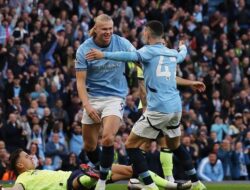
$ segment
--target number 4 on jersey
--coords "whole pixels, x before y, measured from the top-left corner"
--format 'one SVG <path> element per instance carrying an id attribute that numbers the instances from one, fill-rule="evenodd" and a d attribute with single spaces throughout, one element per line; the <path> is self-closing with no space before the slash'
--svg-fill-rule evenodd
<path id="1" fill-rule="evenodd" d="M 167 80 L 169 80 L 171 75 L 171 71 L 170 73 L 169 68 L 167 65 L 163 65 L 163 61 L 164 57 L 162 56 L 160 56 L 159 62 L 157 66 L 156 72 L 156 76 L 161 77 L 163 76 L 166 77 Z"/>

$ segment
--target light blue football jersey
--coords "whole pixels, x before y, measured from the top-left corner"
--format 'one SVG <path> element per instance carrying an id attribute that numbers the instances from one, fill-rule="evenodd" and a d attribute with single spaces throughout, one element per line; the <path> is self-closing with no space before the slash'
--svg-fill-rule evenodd
<path id="1" fill-rule="evenodd" d="M 159 43 L 160 44 L 147 45 L 140 49 L 135 52 L 105 52 L 103 56 L 107 59 L 129 61 L 127 60 L 136 61 L 141 61 L 143 68 L 143 72 L 147 94 L 147 109 L 151 111 L 156 111 L 164 113 L 168 113 L 181 112 L 182 110 L 181 98 L 177 89 L 176 78 L 176 68 L 177 64 L 183 61 L 187 54 L 187 50 L 185 46 L 180 46 L 180 52 L 173 49 L 166 48 L 163 44 Z"/>
<path id="2" fill-rule="evenodd" d="M 89 95 L 94 96 L 113 96 L 125 98 L 128 92 L 128 88 L 126 79 L 124 74 L 125 72 L 125 65 L 122 61 L 104 60 L 106 59 L 99 60 L 87 61 L 85 58 L 85 54 L 93 48 L 98 49 L 102 51 L 107 51 L 111 52 L 116 51 L 136 51 L 133 45 L 126 39 L 117 35 L 113 34 L 111 40 L 111 42 L 108 47 L 100 48 L 102 47 L 97 46 L 92 38 L 87 39 L 83 44 L 81 44 L 77 51 L 76 56 L 75 67 L 76 71 L 87 70 L 87 77 L 86 82 L 88 90 Z"/>

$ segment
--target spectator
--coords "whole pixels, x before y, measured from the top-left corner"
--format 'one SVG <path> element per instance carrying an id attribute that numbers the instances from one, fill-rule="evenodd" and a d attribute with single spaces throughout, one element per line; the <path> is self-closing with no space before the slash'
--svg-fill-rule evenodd
<path id="1" fill-rule="evenodd" d="M 9 116 L 7 123 L 4 127 L 4 140 L 6 144 L 6 149 L 10 152 L 11 152 L 19 147 L 25 148 L 24 139 L 24 135 L 23 130 L 17 118 L 17 115 L 13 113 L 12 112 Z M 15 138 L 10 138 L 10 137 L 14 137 Z"/>
<path id="2" fill-rule="evenodd" d="M 31 136 L 31 128 L 26 116 L 24 114 L 23 116 L 19 116 L 20 124 L 23 130 L 23 133 L 25 144 L 28 144 L 30 136 Z"/>
<path id="3" fill-rule="evenodd" d="M 38 99 L 42 93 L 43 94 L 44 94 L 47 98 L 48 94 L 40 85 L 41 84 L 36 84 L 35 87 L 35 92 L 34 90 L 31 94 L 31 97 L 34 101 L 34 99 Z"/>
<path id="4" fill-rule="evenodd" d="M 212 131 L 210 133 L 210 139 L 212 142 L 211 141 L 212 144 L 219 143 L 217 136 L 217 133 Z"/>
<path id="5" fill-rule="evenodd" d="M 35 168 L 41 169 L 43 164 L 43 162 L 45 159 L 44 154 L 42 155 L 41 156 L 37 142 L 33 141 L 30 145 L 29 152 L 29 154 L 32 158 L 35 165 Z"/>
<path id="6" fill-rule="evenodd" d="M 5 96 L 9 103 L 11 104 L 11 99 L 14 97 L 21 97 L 23 98 L 26 92 L 23 86 L 22 87 L 20 83 L 21 81 L 19 77 L 20 76 L 15 76 L 13 82 L 12 82 L 7 86 L 6 91 L 6 96 Z"/>
<path id="7" fill-rule="evenodd" d="M 220 92 L 222 96 L 222 98 L 230 101 L 233 95 L 233 85 L 232 81 L 233 83 L 233 78 L 232 73 L 228 72 L 224 77 L 221 82 L 221 90 Z"/>
<path id="8" fill-rule="evenodd" d="M 9 40 L 13 32 L 13 30 L 16 20 L 13 19 L 12 23 L 10 25 L 7 19 L 5 19 L 1 21 L 0 28 L 0 35 L 1 33 L 0 40 L 0 44 L 4 45 L 7 44 L 7 43 Z"/>
<path id="9" fill-rule="evenodd" d="M 146 16 L 147 20 L 157 20 L 162 21 L 163 17 L 162 11 L 160 10 L 159 5 L 158 5 L 156 0 L 152 0 L 150 3 L 149 10 Z"/>
<path id="10" fill-rule="evenodd" d="M 223 141 L 229 141 L 229 146 L 238 147 L 240 142 L 244 144 L 243 153 L 247 152 L 249 144 L 250 116 L 249 109 L 250 79 L 249 54 L 250 50 L 249 41 L 249 4 L 246 0 L 230 1 L 225 1 L 220 6 L 218 2 L 213 4 L 206 0 L 196 1 L 148 1 L 144 0 L 136 1 L 89 1 L 85 0 L 77 1 L 69 0 L 65 1 L 54 1 L 48 4 L 43 1 L 36 3 L 31 3 L 27 1 L 0 1 L 0 124 L 0 140 L 4 140 L 7 150 L 14 149 L 21 146 L 29 148 L 31 141 L 29 139 L 39 126 L 39 136 L 42 136 L 44 142 L 49 142 L 54 133 L 59 133 L 59 141 L 66 146 L 75 136 L 79 141 L 81 136 L 69 127 L 80 122 L 82 117 L 82 106 L 76 90 L 75 71 L 73 67 L 76 51 L 82 42 L 89 38 L 88 30 L 93 26 L 93 19 L 104 11 L 114 19 L 114 32 L 126 38 L 137 48 L 143 47 L 142 30 L 145 22 L 151 20 L 160 20 L 164 25 L 168 47 L 175 48 L 179 40 L 183 38 L 188 48 L 189 54 L 186 59 L 177 70 L 177 75 L 190 79 L 203 81 L 207 88 L 205 94 L 195 94 L 190 90 L 179 88 L 183 103 L 183 119 L 184 129 L 183 134 L 184 142 L 187 135 L 191 137 L 191 145 L 199 155 L 196 160 L 197 166 L 201 159 L 208 156 L 211 150 L 218 152 L 218 156 L 226 167 L 225 179 L 239 178 L 239 162 L 236 155 L 242 155 L 242 151 L 224 149 Z M 137 79 L 135 78 L 136 70 L 129 62 L 127 68 L 129 88 L 133 106 L 127 105 L 127 114 L 118 135 L 122 137 L 122 143 L 117 136 L 115 144 L 117 154 L 123 152 L 123 145 L 134 123 L 141 113 L 137 112 L 138 98 Z M 221 124 L 213 123 L 213 115 L 220 115 L 223 124 L 228 126 L 228 134 L 221 128 Z M 237 177 L 231 175 L 232 166 L 230 162 L 235 162 L 234 173 Z M 126 163 L 126 154 L 122 158 L 117 161 Z M 57 106 L 57 100 L 61 100 L 64 105 Z M 79 150 L 80 146 L 80 140 L 78 146 L 73 148 Z M 248 164 L 248 173 L 250 176 L 250 164 Z M 88 162 L 83 152 L 84 162 Z M 8 121 L 11 116 L 15 122 Z M 223 142 L 220 148 L 219 141 Z M 228 156 L 232 161 L 227 160 Z"/>
<path id="11" fill-rule="evenodd" d="M 7 152 L 5 148 L 5 144 L 4 141 L 0 141 L 0 179 L 1 179 L 7 168 L 7 166 L 5 162 L 5 159 Z"/>
<path id="12" fill-rule="evenodd" d="M 124 142 L 122 140 L 121 136 L 117 135 L 115 139 L 114 145 L 114 149 L 115 153 L 114 156 L 114 163 L 117 163 L 127 165 L 128 163 L 128 158 L 127 153 L 126 151 Z"/>
<path id="13" fill-rule="evenodd" d="M 233 151 L 233 156 L 234 158 L 232 166 L 232 179 L 237 180 L 247 180 L 248 178 L 247 164 L 248 166 L 250 162 L 250 161 L 248 153 L 248 149 L 245 151 L 243 146 L 241 142 L 237 142 L 235 145 L 235 151 Z"/>
<path id="14" fill-rule="evenodd" d="M 59 142 L 66 146 L 67 146 L 67 142 L 65 138 L 66 137 L 63 129 L 63 122 L 61 121 L 57 121 L 59 120 L 55 121 L 52 129 L 48 137 L 48 141 L 53 141 L 52 138 L 54 133 L 58 134 L 59 136 Z"/>
<path id="15" fill-rule="evenodd" d="M 72 125 L 72 131 L 73 129 L 72 135 L 69 142 L 69 151 L 74 153 L 78 156 L 79 155 L 81 151 L 84 146 L 82 135 L 82 129 L 80 124 L 75 122 Z"/>
<path id="16" fill-rule="evenodd" d="M 118 9 L 118 15 L 121 11 L 125 11 L 125 15 L 129 18 L 129 22 L 132 23 L 134 20 L 134 14 L 132 9 L 129 5 L 128 7 L 128 3 L 127 0 L 123 0 L 121 6 L 122 7 Z"/>
<path id="17" fill-rule="evenodd" d="M 4 157 L 2 161 L 2 163 L 6 168 L 5 167 L 5 172 L 4 172 L 2 177 L 1 180 L 6 181 L 12 181 L 16 179 L 16 177 L 14 173 L 14 171 L 10 170 L 9 165 L 9 160 L 10 154 L 7 152 L 5 152 Z"/>
<path id="18" fill-rule="evenodd" d="M 210 153 L 208 157 L 202 159 L 202 160 L 199 166 L 198 173 L 199 177 L 203 180 L 206 181 L 210 181 L 219 182 L 223 180 L 224 174 L 223 170 L 222 163 L 218 158 L 217 160 L 217 155 L 214 153 Z"/>
<path id="19" fill-rule="evenodd" d="M 234 119 L 233 122 L 229 127 L 229 134 L 234 138 L 240 140 L 242 140 L 247 130 L 247 129 L 243 122 L 243 117 L 241 113 L 237 113 L 234 115 Z"/>
<path id="20" fill-rule="evenodd" d="M 247 108 L 246 107 L 243 111 L 243 122 L 247 127 L 248 129 L 250 126 L 249 127 L 250 124 L 250 110 Z"/>
<path id="21" fill-rule="evenodd" d="M 201 131 L 198 133 L 197 144 L 199 147 L 199 151 L 200 155 L 199 156 L 201 159 L 208 156 L 208 155 L 210 151 L 210 146 L 209 146 L 207 138 L 208 138 L 206 133 L 205 131 Z"/>
<path id="22" fill-rule="evenodd" d="M 10 107 L 9 105 L 7 115 L 11 114 L 9 113 L 14 113 L 20 115 L 22 112 L 23 110 L 20 99 L 17 95 L 17 97 L 13 97 L 11 101 L 10 102 Z"/>
<path id="23" fill-rule="evenodd" d="M 208 51 L 212 52 L 213 41 L 211 36 L 210 33 L 210 28 L 207 26 L 203 25 L 201 29 L 201 33 L 197 36 L 197 47 L 199 47 L 199 51 L 204 54 L 207 50 Z"/>
<path id="24" fill-rule="evenodd" d="M 37 149 L 39 157 L 44 159 L 45 142 L 44 135 L 41 128 L 39 124 L 34 124 L 30 135 L 28 144 L 27 145 L 27 149 L 31 149 L 32 144 L 34 144 L 38 146 L 38 151 Z"/>
<path id="25" fill-rule="evenodd" d="M 195 164 L 198 157 L 198 152 L 194 151 L 196 150 L 191 146 L 191 140 L 189 136 L 184 136 L 182 139 L 182 144 L 183 144 L 185 148 L 189 153 L 192 158 L 194 164 Z"/>
<path id="26" fill-rule="evenodd" d="M 154 140 L 151 144 L 150 149 L 150 151 L 146 153 L 146 159 L 148 164 L 149 170 L 150 170 L 161 176 L 163 176 L 163 173 L 160 161 L 160 153 L 158 149 L 157 148 L 157 144 Z"/>
<path id="27" fill-rule="evenodd" d="M 126 104 L 124 108 L 124 117 L 126 122 L 126 119 L 131 120 L 132 123 L 135 123 L 139 118 L 140 117 L 137 106 L 135 105 L 135 101 L 133 100 L 133 96 L 131 95 L 129 95 L 126 97 L 126 101 L 125 105 Z"/>
<path id="28" fill-rule="evenodd" d="M 203 20 L 202 9 L 200 5 L 195 5 L 194 7 L 194 11 L 193 15 L 195 18 L 195 22 L 199 24 L 202 23 Z"/>
<path id="29" fill-rule="evenodd" d="M 222 111 L 221 110 L 222 103 L 220 99 L 220 92 L 217 90 L 213 92 L 212 96 L 212 100 L 211 105 L 209 109 L 211 110 L 211 113 L 218 112 Z"/>
<path id="30" fill-rule="evenodd" d="M 240 30 L 244 30 L 249 29 L 249 26 L 250 24 L 248 19 L 249 15 L 249 11 L 247 11 L 245 0 L 240 0 L 237 8 L 235 11 L 236 12 L 236 16 L 239 26 L 242 29 Z"/>
<path id="31" fill-rule="evenodd" d="M 214 122 L 211 127 L 211 132 L 216 132 L 218 141 L 221 142 L 223 139 L 223 135 L 227 135 L 228 131 L 228 126 L 225 124 L 224 124 L 222 119 L 220 115 L 215 115 L 214 118 Z"/>
<path id="32" fill-rule="evenodd" d="M 231 179 L 234 171 L 233 172 L 232 166 L 233 168 L 233 163 L 234 157 L 232 156 L 233 152 L 232 152 L 229 140 L 223 140 L 221 144 L 221 146 L 218 151 L 218 159 L 220 159 L 222 163 L 223 167 L 224 175 L 224 179 Z"/>
<path id="33" fill-rule="evenodd" d="M 55 168 L 55 169 L 59 169 L 61 166 L 62 160 L 66 157 L 67 153 L 67 149 L 66 149 L 65 145 L 59 142 L 59 135 L 58 133 L 54 133 L 52 137 L 52 141 L 51 142 L 47 142 L 45 150 L 46 152 L 46 156 L 48 156 L 52 158 L 52 162 Z M 50 165 L 49 163 L 48 165 Z"/>
<path id="34" fill-rule="evenodd" d="M 48 136 L 51 132 L 54 124 L 53 116 L 52 116 L 50 108 L 46 107 L 44 109 L 44 116 L 41 121 L 43 132 L 43 134 L 46 141 Z"/>
<path id="35" fill-rule="evenodd" d="M 34 110 L 34 112 L 38 117 L 40 120 L 44 115 L 44 108 L 40 107 L 39 106 L 39 105 L 37 100 L 32 100 L 30 104 L 30 108 L 33 108 Z"/>
<path id="36" fill-rule="evenodd" d="M 71 171 L 75 170 L 79 168 L 79 162 L 76 154 L 74 153 L 70 153 L 68 157 L 66 158 L 68 159 L 64 159 L 62 163 L 61 170 L 66 171 Z"/>
<path id="37" fill-rule="evenodd" d="M 239 98 L 238 96 L 237 99 L 235 101 L 235 110 L 236 114 L 238 112 L 243 112 L 244 109 L 250 108 L 250 100 L 246 91 L 245 90 L 241 90 L 239 94 Z"/>
<path id="38" fill-rule="evenodd" d="M 57 165 L 55 166 L 53 165 L 53 161 L 51 157 L 47 156 L 46 155 L 44 163 L 42 168 L 44 169 L 42 170 L 52 170 L 54 171 L 59 168 L 57 168 L 58 166 Z"/>
<path id="39" fill-rule="evenodd" d="M 250 131 L 248 131 L 245 138 L 244 142 L 244 146 L 246 149 L 250 148 Z"/>
<path id="40" fill-rule="evenodd" d="M 66 127 L 69 123 L 69 119 L 68 114 L 63 108 L 63 103 L 61 99 L 58 99 L 56 102 L 55 107 L 51 109 L 52 115 L 55 120 L 59 120 L 63 121 L 63 122 Z"/>

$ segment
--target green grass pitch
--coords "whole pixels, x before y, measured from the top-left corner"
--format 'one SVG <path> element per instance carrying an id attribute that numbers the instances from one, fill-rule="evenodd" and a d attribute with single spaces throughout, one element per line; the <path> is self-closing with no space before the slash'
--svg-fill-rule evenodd
<path id="1" fill-rule="evenodd" d="M 226 184 L 206 184 L 207 190 L 250 190 L 250 184 L 228 184 L 224 183 Z M 113 184 L 108 186 L 107 190 L 127 190 L 127 186 L 122 184 Z"/>
<path id="2" fill-rule="evenodd" d="M 219 184 L 206 184 L 207 190 L 250 190 L 250 183 L 248 184 L 225 184 L 227 183 L 221 184 L 221 183 Z M 112 185 L 108 185 L 107 190 L 127 190 L 127 185 L 121 184 L 110 184 Z M 12 185 L 4 185 L 4 187 L 7 187 Z"/>

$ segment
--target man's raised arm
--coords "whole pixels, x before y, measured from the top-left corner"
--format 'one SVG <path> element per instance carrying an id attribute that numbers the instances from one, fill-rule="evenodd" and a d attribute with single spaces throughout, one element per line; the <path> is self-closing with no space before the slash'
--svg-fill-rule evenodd
<path id="1" fill-rule="evenodd" d="M 187 54 L 187 49 L 184 43 L 185 42 L 181 40 L 179 43 L 179 52 L 177 54 L 177 63 L 179 63 L 183 62 Z"/>
<path id="2" fill-rule="evenodd" d="M 89 61 L 99 59 L 109 59 L 119 61 L 139 61 L 140 57 L 137 52 L 122 52 L 124 51 L 116 52 L 103 52 L 96 49 L 92 49 L 91 51 L 86 54 L 85 59 L 87 59 Z"/>

